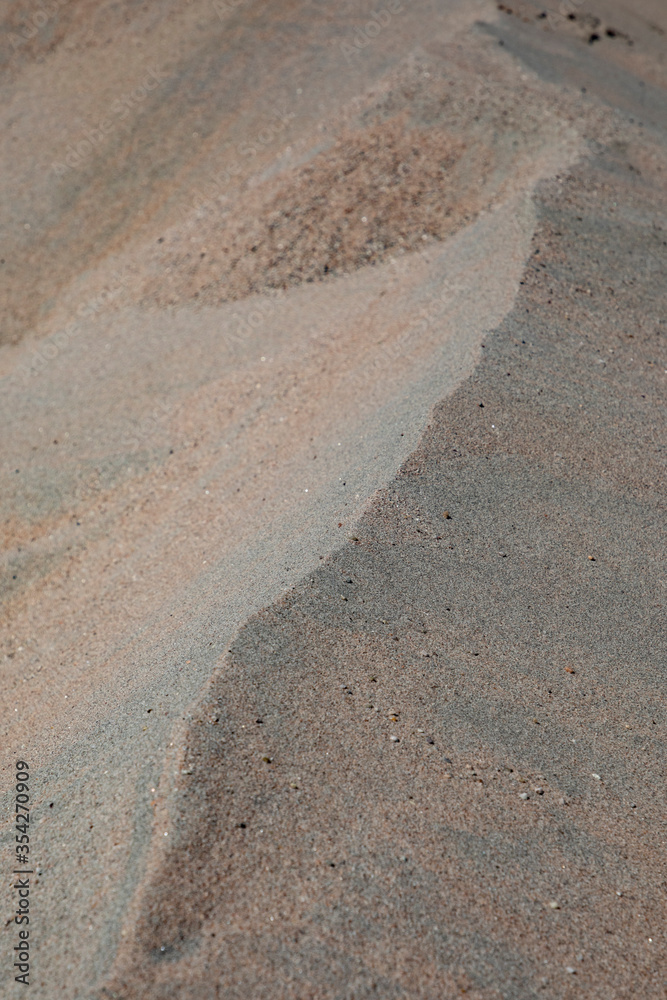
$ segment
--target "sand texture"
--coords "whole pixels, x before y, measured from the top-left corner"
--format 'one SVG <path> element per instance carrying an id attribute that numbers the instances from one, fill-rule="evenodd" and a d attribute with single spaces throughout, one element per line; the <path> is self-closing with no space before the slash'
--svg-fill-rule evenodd
<path id="1" fill-rule="evenodd" d="M 562 15 L 532 3 L 430 2 L 379 7 L 292 2 L 97 4 L 65 3 L 28 39 L 24 7 L 9 2 L 3 14 L 3 239 L 0 353 L 2 583 L 0 589 L 2 858 L 12 859 L 15 760 L 31 763 L 31 995 L 39 1000 L 411 1000 L 656 999 L 667 996 L 664 593 L 667 256 L 667 19 L 659 1 L 572 3 Z M 10 860 L 3 870 L 3 955 L 16 944 Z M 5 960 L 0 996 L 24 996 Z"/>

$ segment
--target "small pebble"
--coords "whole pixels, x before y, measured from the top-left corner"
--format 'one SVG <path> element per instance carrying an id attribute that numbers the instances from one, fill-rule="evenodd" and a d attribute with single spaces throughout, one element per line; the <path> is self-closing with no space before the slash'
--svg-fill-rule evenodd
<path id="1" fill-rule="evenodd" d="M 549 907 L 552 909 L 556 910 L 560 909 L 560 906 L 558 902 L 553 900 L 549 902 Z"/>
<path id="2" fill-rule="evenodd" d="M 393 735 L 389 737 L 392 742 L 399 742 L 399 738 L 397 736 Z"/>
<path id="3" fill-rule="evenodd" d="M 569 966 L 567 966 L 565 971 L 570 974 L 575 974 L 576 970 L 573 967 Z"/>
<path id="4" fill-rule="evenodd" d="M 601 780 L 601 776 L 599 774 L 593 773 L 592 772 L 592 777 L 596 780 Z"/>
<path id="5" fill-rule="evenodd" d="M 521 793 L 520 793 L 519 797 L 520 799 L 525 801 L 529 799 L 529 794 L 525 792 Z"/>

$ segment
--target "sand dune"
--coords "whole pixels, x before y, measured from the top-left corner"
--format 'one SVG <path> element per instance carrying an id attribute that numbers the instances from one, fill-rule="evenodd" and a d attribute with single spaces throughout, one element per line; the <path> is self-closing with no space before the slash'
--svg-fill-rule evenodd
<path id="1" fill-rule="evenodd" d="M 369 6 L 195 2 L 140 10 L 129 4 L 52 4 L 32 27 L 17 3 L 4 14 L 3 324 L 0 366 L 3 433 L 2 750 L 4 818 L 13 812 L 15 760 L 28 760 L 31 774 L 32 992 L 40 998 L 387 997 L 655 997 L 664 996 L 664 667 L 659 567 L 664 530 L 665 118 L 665 18 L 659 4 L 573 3 L 559 13 L 532 4 L 428 3 Z M 5 954 L 16 944 L 12 889 L 6 898 Z M 5 858 L 13 853 L 14 827 L 3 819 Z M 5 969 L 7 997 L 23 989 Z"/>

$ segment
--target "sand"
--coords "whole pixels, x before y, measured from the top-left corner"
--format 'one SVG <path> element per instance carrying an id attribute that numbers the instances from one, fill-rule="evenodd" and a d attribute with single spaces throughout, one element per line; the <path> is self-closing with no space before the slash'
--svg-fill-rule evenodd
<path id="1" fill-rule="evenodd" d="M 3 186 L 12 236 L 2 371 L 3 442 L 3 776 L 8 817 L 16 754 L 29 760 L 34 777 L 31 836 L 37 860 L 32 993 L 44 998 L 371 997 L 659 997 L 664 995 L 664 657 L 659 566 L 663 545 L 665 167 L 664 40 L 660 9 L 600 4 L 575 19 L 539 16 L 539 7 L 453 4 L 405 9 L 352 57 L 344 52 L 371 16 L 326 7 L 177 5 L 101 24 L 91 7 L 64 8 L 44 49 L 19 46 L 5 68 L 12 99 L 4 114 L 33 175 Z M 81 165 L 54 177 L 66 146 L 104 116 L 135 71 L 157 63 L 165 76 Z M 6 953 L 13 946 L 12 897 L 7 893 Z M 95 65 L 95 87 L 81 84 Z"/>

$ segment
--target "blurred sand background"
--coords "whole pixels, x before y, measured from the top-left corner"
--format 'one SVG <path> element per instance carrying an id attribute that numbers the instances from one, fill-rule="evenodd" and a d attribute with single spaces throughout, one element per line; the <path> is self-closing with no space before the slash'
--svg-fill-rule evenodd
<path id="1" fill-rule="evenodd" d="M 589 0 L 551 9 L 531 3 L 164 2 L 158 5 L 53 1 L 36 13 L 10 0 L 0 25 L 2 202 L 0 371 L 2 419 L 2 857 L 11 857 L 14 760 L 25 756 L 33 773 L 31 841 L 35 863 L 32 995 L 41 998 L 495 998 L 665 997 L 665 910 L 664 507 L 667 14 L 659 1 Z M 9 862 L 3 880 L 3 954 L 16 943 Z M 1 995 L 22 995 L 4 968 Z"/>

